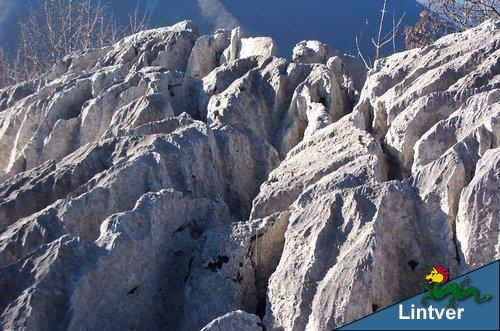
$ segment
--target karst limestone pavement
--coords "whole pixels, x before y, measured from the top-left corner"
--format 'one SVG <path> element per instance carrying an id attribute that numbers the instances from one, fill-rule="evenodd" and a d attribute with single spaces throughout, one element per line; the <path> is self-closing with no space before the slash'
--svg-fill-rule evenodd
<path id="1" fill-rule="evenodd" d="M 499 222 L 500 212 L 500 23 L 489 21 L 464 33 L 449 35 L 429 46 L 400 53 L 381 60 L 368 73 L 358 59 L 342 54 L 315 40 L 298 43 L 290 61 L 279 57 L 272 38 L 247 38 L 239 28 L 202 37 L 189 20 L 170 27 L 140 32 L 105 48 L 70 55 L 40 79 L 0 89 L 0 324 L 2 329 L 53 330 L 117 329 L 244 330 L 331 330 L 419 292 L 423 275 L 435 264 L 446 265 L 454 276 L 500 258 Z"/>

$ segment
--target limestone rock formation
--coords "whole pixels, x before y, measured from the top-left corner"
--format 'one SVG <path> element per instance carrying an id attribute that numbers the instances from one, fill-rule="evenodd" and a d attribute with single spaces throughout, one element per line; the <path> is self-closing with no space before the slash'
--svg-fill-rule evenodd
<path id="1" fill-rule="evenodd" d="M 481 266 L 488 261 L 500 259 L 500 202 L 498 192 L 500 185 L 500 151 L 498 147 L 495 149 L 491 149 L 485 152 L 483 156 L 476 165 L 475 173 L 471 181 L 463 190 L 461 194 L 456 222 L 456 231 L 464 261 L 468 270 L 474 269 Z"/>
<path id="2" fill-rule="evenodd" d="M 243 31 L 239 26 L 231 31 L 230 43 L 229 47 L 225 49 L 220 60 L 221 64 L 228 61 L 256 56 L 270 57 L 278 55 L 278 49 L 274 41 L 269 37 L 251 37 L 245 38 Z"/>
<path id="3" fill-rule="evenodd" d="M 498 23 L 487 22 L 477 28 L 456 36 L 448 36 L 426 48 L 408 51 L 379 61 L 370 73 L 354 113 L 304 139 L 270 175 L 254 202 L 251 217 L 260 218 L 285 211 L 289 219 L 284 238 L 283 252 L 276 270 L 270 277 L 264 321 L 269 328 L 324 330 L 332 329 L 418 292 L 419 277 L 434 264 L 445 264 L 454 275 L 498 259 L 499 236 L 498 191 L 498 145 L 500 106 L 498 98 L 498 43 L 500 32 Z M 378 146 L 370 162 L 358 154 L 366 146 Z M 311 155 L 323 140 L 321 132 L 328 129 L 332 131 L 328 136 L 332 141 Z M 343 160 L 351 156 L 362 164 L 358 169 Z M 389 284 L 384 275 L 398 274 Z M 421 152 L 414 162 L 414 150 Z M 328 149 L 340 148 L 331 155 Z M 468 44 L 466 53 L 461 43 Z M 338 167 L 324 167 L 331 163 Z M 342 129 L 350 134 L 344 137 Z"/>
<path id="4" fill-rule="evenodd" d="M 500 22 L 487 21 L 479 26 L 463 33 L 446 36 L 430 46 L 394 55 L 377 63 L 377 68 L 367 81 L 356 111 L 366 116 L 368 128 L 384 140 L 384 146 L 395 165 L 392 176 L 396 178 L 407 178 L 418 189 L 420 198 L 425 202 L 425 208 L 420 211 L 432 224 L 448 224 L 449 237 L 456 237 L 456 246 L 462 247 L 466 256 L 468 244 L 461 241 L 478 240 L 481 235 L 477 232 L 474 239 L 464 237 L 463 228 L 458 236 L 456 224 L 458 211 L 467 206 L 466 199 L 460 199 L 461 195 L 466 195 L 468 191 L 463 189 L 472 183 L 479 166 L 485 162 L 481 160 L 485 157 L 491 158 L 489 151 L 495 151 L 499 145 L 500 91 L 498 61 L 500 51 L 496 45 L 500 37 Z M 499 250 L 492 249 L 483 254 L 476 253 L 472 263 L 469 256 L 464 260 L 458 257 L 463 271 L 495 260 Z M 468 222 L 492 222 L 491 232 L 498 231 L 498 216 L 493 213 L 483 220 L 473 217 Z M 477 209 L 491 208 L 497 204 L 486 201 L 477 204 Z M 495 242 L 489 242 L 489 247 L 498 245 L 498 233 L 490 233 Z M 499 188 L 492 179 L 493 191 Z"/>
<path id="5" fill-rule="evenodd" d="M 294 48 L 292 52 L 292 62 L 313 63 L 321 63 L 325 64 L 330 58 L 336 55 L 336 52 L 329 46 L 318 41 L 314 40 L 306 40 L 298 43 Z"/>
<path id="6" fill-rule="evenodd" d="M 422 277 L 434 264 L 447 265 L 453 277 L 499 258 L 500 72 L 498 68 L 500 24 L 490 21 L 466 32 L 446 37 L 425 48 L 412 50 L 383 59 L 368 74 L 359 59 L 338 53 L 318 41 L 299 42 L 290 61 L 276 57 L 276 47 L 270 37 L 245 38 L 240 28 L 200 37 L 193 23 L 186 21 L 171 27 L 140 32 L 105 48 L 70 55 L 39 80 L 19 84 L 0 91 L 0 324 L 2 329 L 76 329 L 331 330 L 419 292 Z"/>
<path id="7" fill-rule="evenodd" d="M 190 76 L 195 77 L 202 78 L 209 74 L 212 70 L 218 67 L 222 55 L 225 49 L 229 47 L 230 43 L 229 35 L 229 31 L 221 30 L 217 30 L 213 36 L 201 36 L 196 42 L 192 50 L 188 61 L 187 72 Z"/>

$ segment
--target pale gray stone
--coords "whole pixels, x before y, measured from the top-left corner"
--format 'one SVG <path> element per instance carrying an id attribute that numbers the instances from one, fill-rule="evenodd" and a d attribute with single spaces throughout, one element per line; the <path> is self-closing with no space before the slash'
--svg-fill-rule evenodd
<path id="1" fill-rule="evenodd" d="M 230 45 L 225 49 L 220 59 L 220 64 L 230 61 L 234 61 L 234 60 L 257 56 L 264 57 L 278 56 L 278 49 L 272 38 L 268 37 L 250 37 L 246 38 L 244 32 L 240 27 L 236 27 L 231 32 Z"/>
<path id="2" fill-rule="evenodd" d="M 192 50 L 188 61 L 187 70 L 187 74 L 198 78 L 202 78 L 209 74 L 214 69 L 218 67 L 223 51 L 229 46 L 230 42 L 226 31 L 219 30 L 217 33 L 212 36 L 201 36 L 196 42 Z"/>
<path id="3" fill-rule="evenodd" d="M 500 189 L 500 148 L 495 148 L 487 151 L 477 163 L 474 176 L 466 188 L 464 188 L 461 194 L 456 223 L 456 232 L 465 264 L 464 268 L 467 272 L 483 265 L 487 264 L 500 258 L 500 199 L 498 193 Z"/>
<path id="4" fill-rule="evenodd" d="M 200 330 L 201 331 L 260 331 L 262 330 L 260 318 L 256 315 L 250 314 L 240 310 L 238 310 L 226 314 L 216 319 Z"/>
<path id="5" fill-rule="evenodd" d="M 337 53 L 329 46 L 318 41 L 314 40 L 305 40 L 296 44 L 292 52 L 292 62 L 311 63 L 320 63 L 325 64 L 333 56 Z"/>

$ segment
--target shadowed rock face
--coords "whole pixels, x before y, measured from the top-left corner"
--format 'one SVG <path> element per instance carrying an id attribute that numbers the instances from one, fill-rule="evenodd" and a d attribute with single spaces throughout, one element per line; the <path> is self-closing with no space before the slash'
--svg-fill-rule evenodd
<path id="1" fill-rule="evenodd" d="M 196 26 L 187 21 L 165 28 L 145 31 L 104 48 L 69 56 L 41 79 L 0 90 L 0 317 L 2 328 L 53 329 L 204 329 L 267 328 L 330 330 L 417 293 L 422 276 L 436 263 L 448 266 L 453 276 L 499 258 L 498 193 L 499 117 L 498 23 L 489 22 L 461 34 L 445 37 L 429 47 L 410 51 L 381 60 L 368 75 L 357 59 L 344 56 L 318 41 L 303 41 L 294 49 L 293 63 L 275 56 L 276 48 L 272 38 L 245 38 L 239 29 L 199 37 Z"/>

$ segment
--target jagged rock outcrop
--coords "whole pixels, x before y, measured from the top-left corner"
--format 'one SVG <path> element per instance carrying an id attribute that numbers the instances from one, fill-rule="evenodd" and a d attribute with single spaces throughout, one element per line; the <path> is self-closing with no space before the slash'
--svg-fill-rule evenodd
<path id="1" fill-rule="evenodd" d="M 0 325 L 5 329 L 151 329 L 210 330 L 241 329 L 330 330 L 419 292 L 422 276 L 435 264 L 447 265 L 453 276 L 499 258 L 499 96 L 499 23 L 487 22 L 472 30 L 441 39 L 433 45 L 380 60 L 368 75 L 359 59 L 338 53 L 317 41 L 299 42 L 291 62 L 277 57 L 274 42 L 268 38 L 244 38 L 240 28 L 200 37 L 194 24 L 187 21 L 171 27 L 141 32 L 105 48 L 73 54 L 40 79 L 0 90 Z"/>
<path id="2" fill-rule="evenodd" d="M 270 172 L 278 166 L 286 151 L 280 151 L 283 117 L 293 121 L 302 109 L 291 102 L 316 65 L 291 63 L 271 56 L 277 51 L 269 38 L 241 38 L 236 29 L 230 39 L 225 31 L 198 38 L 197 28 L 188 21 L 171 27 L 145 31 L 102 49 L 70 55 L 39 80 L 7 88 L 1 92 L 0 131 L 1 165 L 0 204 L 0 250 L 1 322 L 4 328 L 168 328 L 197 329 L 220 315 L 242 308 L 255 313 L 264 302 L 267 277 L 257 277 L 248 252 L 253 249 L 256 233 L 283 221 L 256 222 L 250 227 L 241 222 L 249 217 L 252 201 Z M 333 115 L 324 124 L 331 123 L 349 110 L 338 86 L 339 91 L 323 109 Z M 291 137 L 298 143 L 308 124 L 307 117 Z M 224 49 L 229 49 L 232 58 L 219 67 Z M 338 81 L 324 64 L 321 71 L 333 81 Z M 271 273 L 280 254 L 274 254 L 267 273 Z M 328 98 L 328 87 L 314 86 Z"/>
<path id="3" fill-rule="evenodd" d="M 197 29 L 190 23 L 184 22 L 173 27 L 146 31 L 134 36 L 129 37 L 111 47 L 88 53 L 68 57 L 43 79 L 35 83 L 38 87 L 31 94 L 10 105 L 8 101 L 4 103 L 10 108 L 0 114 L 0 171 L 4 180 L 17 173 L 35 168 L 50 159 L 58 162 L 65 156 L 90 142 L 98 140 L 104 136 L 111 136 L 124 133 L 133 128 L 145 123 L 181 113 L 185 111 L 196 117 L 198 110 L 198 103 L 189 96 L 197 91 L 195 80 L 180 71 L 186 71 L 187 60 L 197 37 Z M 4 93 L 10 102 L 14 102 L 17 86 Z M 162 70 L 149 70 L 150 66 L 158 66 Z"/>
<path id="4" fill-rule="evenodd" d="M 500 229 L 500 204 L 498 192 L 500 185 L 500 151 L 498 146 L 497 148 L 486 151 L 476 165 L 475 173 L 472 179 L 469 183 L 462 191 L 460 198 L 456 222 L 456 233 L 467 269 L 474 269 L 481 266 L 488 261 L 500 259 L 500 241 L 499 237 Z"/>
<path id="5" fill-rule="evenodd" d="M 500 113 L 498 98 L 498 44 L 500 37 L 499 23 L 487 22 L 477 28 L 458 35 L 448 36 L 425 48 L 408 51 L 379 61 L 370 73 L 354 113 L 304 139 L 270 175 L 254 202 L 251 217 L 260 218 L 285 211 L 289 214 L 282 255 L 276 270 L 270 277 L 264 321 L 267 327 L 290 330 L 328 330 L 339 326 L 417 293 L 420 289 L 419 277 L 434 264 L 446 265 L 454 275 L 498 259 L 499 205 L 495 198 L 498 194 L 498 117 Z M 366 146 L 378 146 L 370 162 L 355 153 L 361 153 Z M 357 170 L 340 158 L 351 156 L 362 164 Z M 322 132 L 329 129 L 331 142 L 321 147 Z M 397 279 L 386 280 L 389 274 L 398 274 Z M 339 168 L 323 168 L 329 164 L 336 164 Z M 414 162 L 414 149 L 421 152 Z M 340 149 L 330 155 L 329 150 L 335 147 Z"/>
<path id="6" fill-rule="evenodd" d="M 222 64 L 228 61 L 233 61 L 239 59 L 247 58 L 255 56 L 261 56 L 265 57 L 278 56 L 278 49 L 274 41 L 269 37 L 246 37 L 244 32 L 239 26 L 231 31 L 230 43 L 229 47 L 225 49 L 219 62 Z"/>
<path id="7" fill-rule="evenodd" d="M 292 52 L 292 62 L 313 63 L 325 63 L 332 57 L 336 55 L 336 52 L 329 46 L 318 41 L 314 40 L 306 40 L 298 43 L 294 48 Z"/>
<path id="8" fill-rule="evenodd" d="M 188 61 L 187 74 L 193 77 L 202 78 L 209 74 L 214 69 L 218 67 L 224 50 L 228 48 L 230 44 L 230 35 L 229 31 L 223 30 L 217 30 L 213 36 L 201 36 L 196 42 L 192 50 Z"/>
<path id="9" fill-rule="evenodd" d="M 469 245 L 460 242 L 465 239 L 462 235 L 456 238 L 457 211 L 464 208 L 465 199 L 459 198 L 468 191 L 463 189 L 472 182 L 481 160 L 489 150 L 495 151 L 499 145 L 500 128 L 499 124 L 500 108 L 499 62 L 500 52 L 497 46 L 500 39 L 500 23 L 488 21 L 475 28 L 462 33 L 447 36 L 427 47 L 398 54 L 378 62 L 362 93 L 361 100 L 356 111 L 366 115 L 367 128 L 383 139 L 384 148 L 395 163 L 392 176 L 398 178 L 408 177 L 426 205 L 420 211 L 431 224 L 448 224 L 448 232 L 458 241 L 454 243 L 459 249 Z M 491 250 L 485 255 L 475 254 L 478 259 L 472 264 L 476 267 L 495 260 L 495 250 Z M 498 215 L 491 214 L 485 221 L 471 218 L 470 222 L 492 222 L 492 231 L 498 228 Z M 468 261 L 470 256 L 464 261 L 459 255 L 460 269 L 469 270 L 472 266 Z M 488 208 L 486 202 L 479 209 Z M 491 234 L 495 239 L 498 234 Z"/>

